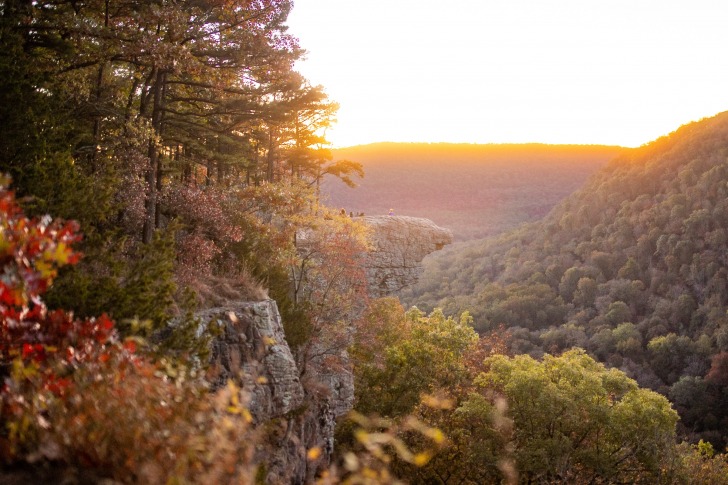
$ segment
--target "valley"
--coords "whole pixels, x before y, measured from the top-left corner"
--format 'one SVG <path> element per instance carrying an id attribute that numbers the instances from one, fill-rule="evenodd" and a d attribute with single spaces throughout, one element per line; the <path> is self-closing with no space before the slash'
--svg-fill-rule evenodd
<path id="1" fill-rule="evenodd" d="M 541 358 L 545 353 L 558 354 L 574 347 L 584 348 L 600 361 L 627 373 L 642 385 L 669 396 L 681 414 L 680 430 L 692 441 L 703 439 L 723 447 L 728 441 L 724 425 L 728 421 L 722 384 L 723 363 L 728 353 L 728 293 L 727 289 L 728 161 L 728 114 L 724 113 L 682 128 L 645 146 L 621 154 L 590 178 L 583 187 L 562 201 L 542 219 L 490 238 L 452 248 L 427 258 L 423 275 L 418 284 L 400 294 L 402 301 L 426 311 L 441 307 L 447 315 L 470 311 L 476 330 L 485 335 L 502 327 L 509 332 L 511 352 Z"/>
<path id="2" fill-rule="evenodd" d="M 337 179 L 329 178 L 322 184 L 321 193 L 331 206 L 344 208 L 346 212 L 382 215 L 393 209 L 395 214 L 429 218 L 439 225 L 453 230 L 455 241 L 465 241 L 494 235 L 523 223 L 540 219 L 559 201 L 582 185 L 592 174 L 625 149 L 611 146 L 525 144 L 521 145 L 415 144 L 382 143 L 334 150 L 334 157 L 353 160 L 363 164 L 365 178 L 356 180 L 358 186 L 352 189 Z"/>

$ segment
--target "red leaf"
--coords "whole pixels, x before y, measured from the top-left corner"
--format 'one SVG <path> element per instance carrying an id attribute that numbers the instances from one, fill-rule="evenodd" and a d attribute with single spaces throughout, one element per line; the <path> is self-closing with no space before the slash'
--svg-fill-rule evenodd
<path id="1" fill-rule="evenodd" d="M 22 354 L 21 354 L 23 359 L 27 359 L 32 356 L 33 352 L 33 347 L 31 344 L 27 343 L 23 343 L 22 350 Z"/>
<path id="2" fill-rule="evenodd" d="M 135 353 L 137 348 L 136 342 L 132 340 L 126 340 L 123 345 L 123 348 L 130 353 Z"/>

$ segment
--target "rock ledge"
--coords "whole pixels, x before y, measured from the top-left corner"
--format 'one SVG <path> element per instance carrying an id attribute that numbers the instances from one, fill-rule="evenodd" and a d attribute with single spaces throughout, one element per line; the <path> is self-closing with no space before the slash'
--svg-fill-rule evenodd
<path id="1" fill-rule="evenodd" d="M 451 231 L 438 226 L 428 219 L 405 216 L 367 216 L 360 219 L 371 229 L 370 237 L 372 248 L 365 260 L 370 296 L 381 297 L 393 294 L 417 282 L 422 270 L 421 261 L 429 254 L 442 248 L 446 245 L 452 243 L 453 236 Z"/>

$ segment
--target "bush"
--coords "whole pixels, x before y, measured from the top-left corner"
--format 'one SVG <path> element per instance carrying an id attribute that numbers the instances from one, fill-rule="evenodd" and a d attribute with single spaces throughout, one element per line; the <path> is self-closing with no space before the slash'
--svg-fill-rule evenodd
<path id="1" fill-rule="evenodd" d="M 80 319 L 63 310 L 49 311 L 41 299 L 62 266 L 76 262 L 79 257 L 70 246 L 81 238 L 74 223 L 52 222 L 48 217 L 32 220 L 23 216 L 4 180 L 0 187 L 0 353 L 4 382 L 0 395 L 0 456 L 7 464 L 46 461 L 61 467 L 82 468 L 128 483 L 196 482 L 205 483 L 250 483 L 254 474 L 252 462 L 253 439 L 250 414 L 242 405 L 241 391 L 232 385 L 214 395 L 209 394 L 203 378 L 180 367 L 174 367 L 174 378 L 164 372 L 166 365 L 137 352 L 139 339 L 121 339 L 112 320 L 104 315 L 97 318 Z"/>

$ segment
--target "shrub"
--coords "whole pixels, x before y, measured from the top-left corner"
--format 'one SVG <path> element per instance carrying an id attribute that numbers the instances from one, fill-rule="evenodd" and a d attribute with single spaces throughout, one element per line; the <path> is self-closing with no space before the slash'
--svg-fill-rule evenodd
<path id="1" fill-rule="evenodd" d="M 254 475 L 251 456 L 254 444 L 250 415 L 242 405 L 241 391 L 232 385 L 211 396 L 202 377 L 175 366 L 173 378 L 165 372 L 165 361 L 157 362 L 137 351 L 139 339 L 121 339 L 112 320 L 106 316 L 82 319 L 62 310 L 49 311 L 41 299 L 62 266 L 76 262 L 79 256 L 70 246 L 80 239 L 75 224 L 43 219 L 29 219 L 23 216 L 4 180 L 0 185 L 0 362 L 5 380 L 0 395 L 0 456 L 7 463 L 47 461 L 61 467 L 84 468 L 122 482 L 160 483 L 164 482 L 249 483 Z"/>

